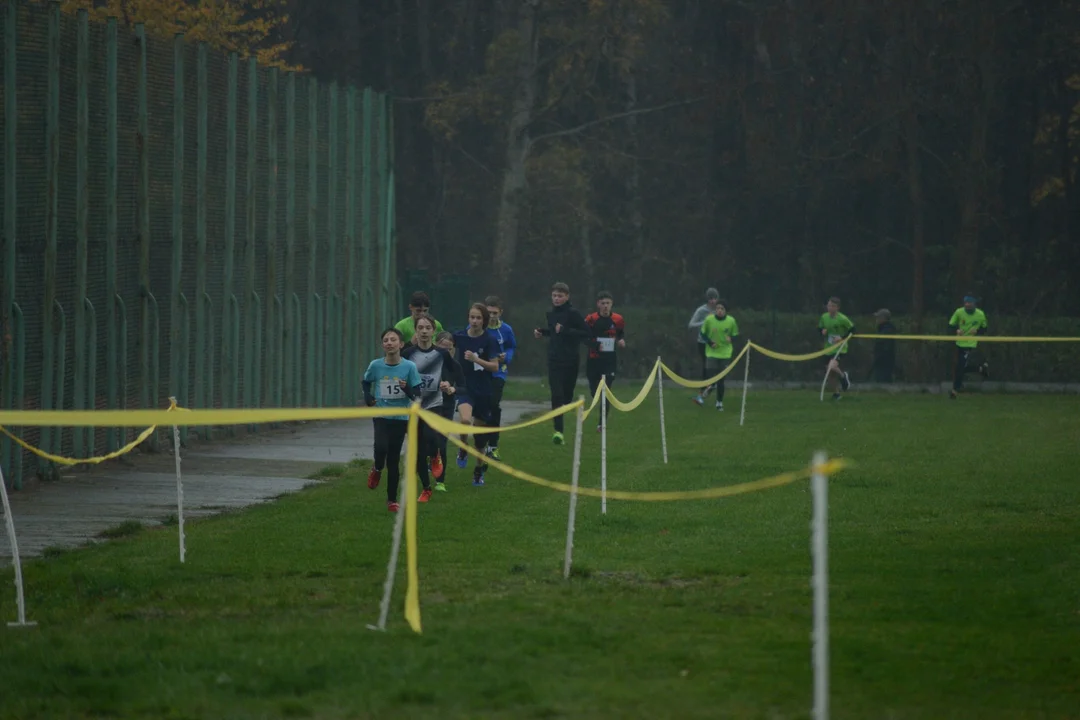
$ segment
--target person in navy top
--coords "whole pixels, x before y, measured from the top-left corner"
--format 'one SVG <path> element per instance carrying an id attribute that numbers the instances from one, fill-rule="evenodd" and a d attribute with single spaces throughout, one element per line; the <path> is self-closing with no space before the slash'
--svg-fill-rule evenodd
<path id="1" fill-rule="evenodd" d="M 493 402 L 492 374 L 499 369 L 500 348 L 487 329 L 490 317 L 485 304 L 474 302 L 469 311 L 467 329 L 454 333 L 454 339 L 457 353 L 465 378 L 464 392 L 458 393 L 458 407 L 464 424 L 490 425 Z M 478 459 L 473 475 L 473 485 L 482 486 L 487 465 Z M 475 447 L 482 453 L 486 451 L 488 435 L 474 435 Z M 466 452 L 459 450 L 458 466 L 463 469 L 466 465 Z M 469 441 L 462 436 L 464 442 Z"/>
<path id="2" fill-rule="evenodd" d="M 498 342 L 500 350 L 499 367 L 493 374 L 493 402 L 490 426 L 495 427 L 501 426 L 501 401 L 508 374 L 508 366 L 512 363 L 517 347 L 516 337 L 510 324 L 502 320 L 503 306 L 499 297 L 492 295 L 484 299 L 489 313 L 488 331 Z M 489 437 L 487 454 L 495 460 L 501 460 L 498 449 L 500 433 L 491 433 Z"/>

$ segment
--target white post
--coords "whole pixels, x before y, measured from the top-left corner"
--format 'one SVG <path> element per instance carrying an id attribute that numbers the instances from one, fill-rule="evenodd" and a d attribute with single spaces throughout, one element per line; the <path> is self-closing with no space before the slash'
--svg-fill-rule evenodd
<path id="1" fill-rule="evenodd" d="M 814 453 L 812 471 L 813 519 L 812 536 L 813 578 L 813 653 L 814 697 L 813 720 L 828 720 L 829 712 L 829 642 L 828 619 L 828 562 L 827 529 L 828 499 L 827 477 L 822 470 L 827 458 L 823 451 Z"/>
<path id="2" fill-rule="evenodd" d="M 828 380 L 831 372 L 832 364 L 832 360 L 839 358 L 842 351 L 847 343 L 848 339 L 845 339 L 840 345 L 836 352 L 829 356 L 830 360 L 827 366 L 824 378 L 821 387 L 820 401 L 824 402 L 824 396 Z"/>
<path id="3" fill-rule="evenodd" d="M 607 506 L 607 499 L 606 495 L 607 485 L 607 427 L 606 418 L 607 410 L 606 381 L 602 381 L 601 388 L 602 392 L 600 408 L 601 438 L 601 488 L 602 514 L 606 514 Z"/>
<path id="4" fill-rule="evenodd" d="M 183 512 L 184 506 L 184 501 L 181 470 L 180 445 L 180 434 L 177 426 L 173 425 L 174 454 L 177 488 L 177 516 L 179 536 L 179 557 L 181 563 L 185 563 L 186 548 L 185 545 L 184 516 Z"/>
<path id="5" fill-rule="evenodd" d="M 26 622 L 25 602 L 20 558 L 12 513 L 3 476 L 2 468 L 0 468 L 0 491 L 9 541 L 12 552 L 16 591 L 17 609 L 17 622 L 9 622 L 8 627 L 22 627 L 35 626 L 37 622 Z"/>
<path id="6" fill-rule="evenodd" d="M 385 631 L 396 572 L 396 567 L 399 555 L 407 501 L 406 483 L 401 482 L 399 492 L 399 508 L 393 529 L 391 555 L 389 559 L 383 595 L 380 605 L 380 614 L 377 626 L 367 625 L 367 629 Z"/>
<path id="7" fill-rule="evenodd" d="M 568 579 L 570 574 L 572 559 L 573 540 L 575 525 L 576 506 L 578 496 L 577 492 L 579 481 L 580 459 L 583 428 L 583 410 L 580 406 L 577 411 L 577 424 L 572 471 L 572 476 L 567 534 L 564 563 L 564 579 Z M 583 396 L 579 398 L 584 403 Z"/>
<path id="8" fill-rule="evenodd" d="M 666 440 L 666 430 L 664 410 L 663 385 L 663 373 L 660 359 L 658 356 L 657 369 L 658 377 L 657 377 L 659 400 L 661 437 L 662 443 L 663 460 L 664 464 L 668 464 L 668 456 Z"/>
<path id="9" fill-rule="evenodd" d="M 742 397 L 742 405 L 740 415 L 740 426 L 744 425 L 745 418 L 746 402 L 748 390 L 748 381 L 749 375 L 750 357 L 752 353 L 751 341 L 748 338 L 747 345 L 748 349 L 745 354 L 744 373 L 744 377 Z"/>

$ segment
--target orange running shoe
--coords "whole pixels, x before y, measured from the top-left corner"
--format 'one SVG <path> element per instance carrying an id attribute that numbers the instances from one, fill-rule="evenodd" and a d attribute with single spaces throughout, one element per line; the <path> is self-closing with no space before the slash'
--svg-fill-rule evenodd
<path id="1" fill-rule="evenodd" d="M 423 490 L 418 499 L 418 502 L 425 503 L 429 501 L 432 496 L 432 491 L 429 487 Z"/>
<path id="2" fill-rule="evenodd" d="M 437 451 L 431 462 L 431 470 L 433 477 L 437 480 L 441 480 L 445 469 L 440 453 Z"/>

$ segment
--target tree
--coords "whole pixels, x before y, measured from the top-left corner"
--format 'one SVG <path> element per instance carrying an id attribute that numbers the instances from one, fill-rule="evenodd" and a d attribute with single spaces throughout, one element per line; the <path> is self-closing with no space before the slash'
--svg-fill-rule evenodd
<path id="1" fill-rule="evenodd" d="M 205 42 L 212 47 L 228 52 L 237 52 L 246 57 L 253 54 L 262 65 L 296 70 L 300 67 L 287 63 L 285 57 L 292 47 L 292 42 L 280 40 L 280 35 L 289 23 L 289 15 L 283 12 L 286 0 L 108 0 L 103 3 L 98 0 L 62 0 L 62 11 L 73 12 L 82 9 L 89 11 L 91 17 L 102 21 L 109 17 L 117 17 L 127 24 L 144 24 L 148 32 L 168 36 L 181 32 L 191 42 Z"/>

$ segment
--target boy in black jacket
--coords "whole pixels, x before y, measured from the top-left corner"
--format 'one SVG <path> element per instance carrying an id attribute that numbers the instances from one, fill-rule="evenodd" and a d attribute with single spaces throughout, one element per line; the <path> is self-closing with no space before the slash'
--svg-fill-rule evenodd
<path id="1" fill-rule="evenodd" d="M 551 404 L 553 409 L 572 403 L 580 362 L 580 347 L 590 334 L 581 313 L 571 305 L 568 285 L 558 281 L 551 288 L 552 308 L 546 314 L 546 327 L 534 329 L 534 338 L 549 337 L 548 356 L 549 384 L 551 393 Z M 564 415 L 554 418 L 553 442 L 560 445 L 564 443 Z"/>

